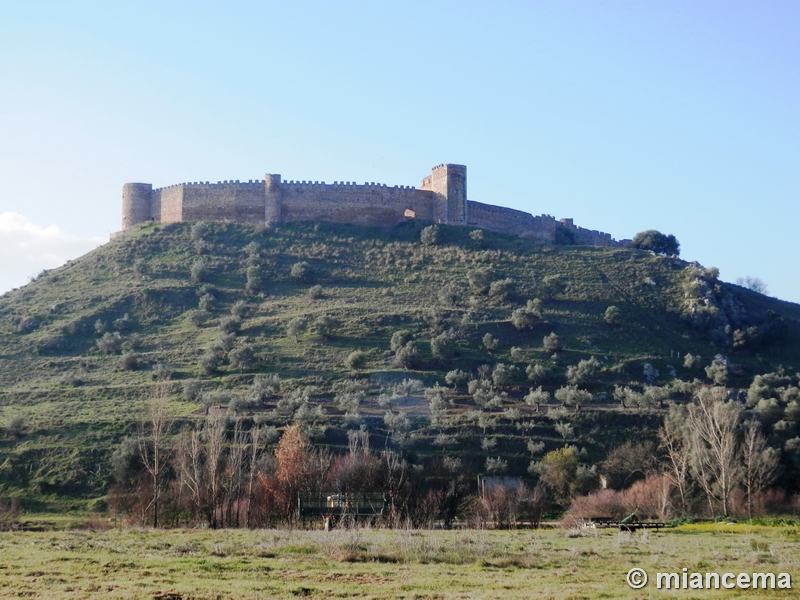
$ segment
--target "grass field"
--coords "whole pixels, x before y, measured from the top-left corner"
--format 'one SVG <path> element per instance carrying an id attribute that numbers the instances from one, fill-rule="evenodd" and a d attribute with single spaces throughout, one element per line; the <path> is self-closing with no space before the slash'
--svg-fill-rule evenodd
<path id="1" fill-rule="evenodd" d="M 0 597 L 198 599 L 323 597 L 330 598 L 561 598 L 795 598 L 800 572 L 800 528 L 713 524 L 682 527 L 666 531 L 629 534 L 607 531 L 580 534 L 563 530 L 463 531 L 341 530 L 330 531 L 244 530 L 139 530 L 12 532 L 0 534 Z M 656 590 L 655 571 L 679 572 L 685 567 L 691 572 L 744 573 L 760 572 L 791 573 L 793 590 Z M 652 581 L 643 589 L 635 592 L 626 585 L 625 576 L 632 567 L 645 568 Z"/>

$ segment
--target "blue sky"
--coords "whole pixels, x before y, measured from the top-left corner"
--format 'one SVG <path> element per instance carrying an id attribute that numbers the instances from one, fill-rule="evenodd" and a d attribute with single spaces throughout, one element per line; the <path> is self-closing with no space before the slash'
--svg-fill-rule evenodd
<path id="1" fill-rule="evenodd" d="M 677 236 L 685 259 L 719 267 L 725 281 L 748 275 L 762 278 L 776 297 L 800 303 L 797 236 L 800 191 L 800 3 L 727 1 L 377 2 L 36 2 L 0 2 L 0 292 L 27 281 L 27 276 L 95 247 L 119 228 L 121 184 L 138 180 L 159 186 L 186 181 L 260 178 L 269 171 L 291 179 L 368 181 L 417 186 L 433 165 L 446 162 L 467 164 L 469 199 L 575 219 L 576 224 L 624 238 L 651 227 Z"/>

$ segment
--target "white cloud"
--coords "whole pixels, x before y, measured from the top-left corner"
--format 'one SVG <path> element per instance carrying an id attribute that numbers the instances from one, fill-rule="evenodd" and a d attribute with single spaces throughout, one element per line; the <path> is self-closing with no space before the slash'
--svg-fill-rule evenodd
<path id="1" fill-rule="evenodd" d="M 22 215 L 12 212 L 2 212 L 0 216 L 0 294 L 27 283 L 30 277 L 45 269 L 50 269 L 61 265 L 68 260 L 76 258 L 109 240 L 102 237 L 84 238 L 66 233 L 54 224 L 44 227 L 30 221 Z"/>

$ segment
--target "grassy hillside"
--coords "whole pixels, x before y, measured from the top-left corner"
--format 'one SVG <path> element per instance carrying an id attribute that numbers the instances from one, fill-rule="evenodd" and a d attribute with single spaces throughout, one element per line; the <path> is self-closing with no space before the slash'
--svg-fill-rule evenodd
<path id="1" fill-rule="evenodd" d="M 345 429 L 365 425 L 374 447 L 394 443 L 415 460 L 444 452 L 458 454 L 481 469 L 487 456 L 503 457 L 511 474 L 527 475 L 530 439 L 544 442 L 544 452 L 570 440 L 595 460 L 630 436 L 651 435 L 661 416 L 658 406 L 620 409 L 612 396 L 615 385 L 642 385 L 646 363 L 658 370 L 651 383 L 664 385 L 673 379 L 706 378 L 704 369 L 718 353 L 729 357 L 729 385 L 747 388 L 754 375 L 783 367 L 791 374 L 800 369 L 800 307 L 716 281 L 715 273 L 679 260 L 632 249 L 547 246 L 485 232 L 482 240 L 472 239 L 467 229 L 440 227 L 436 244 L 420 242 L 421 225 L 410 223 L 390 231 L 328 224 L 296 224 L 263 231 L 235 224 L 146 225 L 0 298 L 0 424 L 7 432 L 0 440 L 0 485 L 30 503 L 103 496 L 111 479 L 110 455 L 123 439 L 135 434 L 156 384 L 170 381 L 174 412 L 184 423 L 205 415 L 204 401 L 280 427 L 294 419 L 312 424 L 318 443 L 346 447 Z M 406 378 L 444 386 L 446 373 L 459 369 L 473 378 L 491 379 L 499 362 L 511 368 L 494 382 L 501 399 L 478 413 L 464 382 L 446 395 L 445 418 L 431 420 L 429 400 L 418 391 L 395 397 L 392 405 L 380 397 Z M 580 383 L 593 397 L 580 413 L 537 413 L 523 400 L 531 386 L 553 391 L 564 384 L 569 367 L 593 357 L 601 364 Z M 394 332 L 405 329 L 416 344 L 419 358 L 400 365 L 389 344 Z M 536 298 L 541 301 L 527 311 L 532 326 L 519 330 L 511 321 L 513 312 Z M 358 382 L 365 397 L 348 409 L 344 381 Z M 525 371 L 538 364 L 550 374 L 531 383 Z M 543 349 L 543 337 L 555 332 L 558 349 Z M 619 308 L 618 320 L 610 325 L 604 317 L 609 306 Z M 254 389 L 254 378 L 273 373 L 281 380 L 261 380 L 261 393 Z M 703 357 L 693 368 L 683 367 L 686 353 Z M 556 421 L 572 424 L 571 436 L 554 430 Z M 387 410 L 406 419 L 408 425 L 384 418 Z M 434 356 L 431 339 L 439 337 L 439 356 Z M 498 343 L 490 350 L 484 340 L 488 333 Z"/>

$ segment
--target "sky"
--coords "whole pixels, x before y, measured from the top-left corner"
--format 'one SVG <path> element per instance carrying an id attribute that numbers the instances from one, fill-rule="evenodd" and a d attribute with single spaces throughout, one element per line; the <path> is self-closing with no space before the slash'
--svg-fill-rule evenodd
<path id="1" fill-rule="evenodd" d="M 684 259 L 719 268 L 723 281 L 759 276 L 775 297 L 800 303 L 798 224 L 800 197 L 800 4 L 796 2 L 569 0 L 509 2 L 436 1 L 238 2 L 177 1 L 55 2 L 0 2 L 0 293 L 28 282 L 29 277 L 99 246 L 120 228 L 122 184 L 143 181 L 158 187 L 188 181 L 247 180 L 278 172 L 286 179 L 418 185 L 433 165 L 455 163 L 468 165 L 468 199 L 563 218 L 622 240 L 649 228 L 677 236 Z"/>

